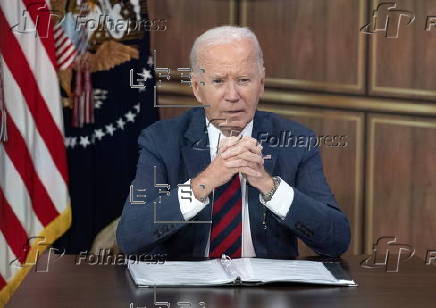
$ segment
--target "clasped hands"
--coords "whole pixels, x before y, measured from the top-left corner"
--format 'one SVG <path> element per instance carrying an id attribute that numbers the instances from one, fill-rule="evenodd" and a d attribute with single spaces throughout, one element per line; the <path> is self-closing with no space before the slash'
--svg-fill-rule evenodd
<path id="1" fill-rule="evenodd" d="M 195 197 L 200 200 L 209 195 L 212 190 L 226 183 L 232 178 L 234 174 L 241 172 L 251 186 L 255 187 L 263 194 L 269 192 L 273 186 L 273 181 L 271 176 L 264 170 L 264 161 L 262 153 L 262 146 L 257 144 L 257 140 L 248 136 L 246 137 L 230 137 L 226 138 L 220 142 L 217 155 L 207 168 L 191 181 L 191 186 Z"/>

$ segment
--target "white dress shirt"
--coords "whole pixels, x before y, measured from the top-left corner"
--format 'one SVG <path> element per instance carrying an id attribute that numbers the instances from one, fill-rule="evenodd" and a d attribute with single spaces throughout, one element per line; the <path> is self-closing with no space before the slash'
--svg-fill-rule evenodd
<path id="1" fill-rule="evenodd" d="M 283 219 L 286 217 L 292 203 L 294 195 L 294 191 L 282 178 L 280 184 L 273 196 L 272 199 L 264 204 L 260 193 L 259 196 L 260 202 L 266 206 L 271 211 Z M 242 244 L 241 257 L 254 257 L 256 256 L 251 236 L 248 203 L 248 197 L 246 191 L 246 180 L 239 173 L 241 184 L 242 208 Z M 181 212 L 185 220 L 189 220 L 196 216 L 210 201 L 208 197 L 203 203 L 194 197 L 191 202 L 189 199 L 182 199 L 182 187 L 178 187 L 178 198 Z M 217 152 L 218 141 L 228 138 L 222 134 L 220 130 L 210 123 L 207 127 L 209 141 L 211 160 L 212 162 L 214 160 Z M 246 136 L 251 136 L 253 127 L 253 119 L 246 126 L 239 135 Z M 209 256 L 210 238 L 210 230 L 205 252 L 205 257 Z M 190 184 L 190 180 L 189 180 L 183 184 Z M 206 126 L 208 122 L 206 117 Z"/>

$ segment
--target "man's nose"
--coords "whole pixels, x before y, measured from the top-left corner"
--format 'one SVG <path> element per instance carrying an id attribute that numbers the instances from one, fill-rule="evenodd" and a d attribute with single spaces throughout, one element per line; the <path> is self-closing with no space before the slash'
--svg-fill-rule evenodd
<path id="1" fill-rule="evenodd" d="M 229 81 L 227 84 L 225 96 L 225 100 L 229 101 L 230 102 L 237 102 L 239 99 L 240 98 L 237 86 L 235 82 L 233 81 Z"/>

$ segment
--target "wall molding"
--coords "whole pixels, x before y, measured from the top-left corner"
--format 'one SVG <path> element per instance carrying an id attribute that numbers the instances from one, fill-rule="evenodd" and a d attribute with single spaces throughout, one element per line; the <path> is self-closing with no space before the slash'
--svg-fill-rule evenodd
<path id="1" fill-rule="evenodd" d="M 373 238 L 374 234 L 374 180 L 375 150 L 375 146 L 376 126 L 380 124 L 411 127 L 428 128 L 436 129 L 436 119 L 424 118 L 420 119 L 404 116 L 394 116 L 378 114 L 370 114 L 368 117 L 367 131 L 368 141 L 366 152 L 367 163 L 366 166 L 366 181 L 365 185 L 366 189 L 365 216 L 364 214 L 365 222 L 365 253 L 371 253 L 375 239 Z"/>
<path id="2" fill-rule="evenodd" d="M 357 55 L 357 75 L 356 77 L 357 83 L 353 84 L 339 83 L 299 79 L 285 78 L 266 78 L 265 82 L 266 86 L 284 88 L 302 88 L 312 90 L 317 90 L 337 92 L 358 93 L 363 93 L 365 90 L 365 72 L 366 50 L 367 40 L 365 36 L 359 33 L 360 36 L 358 40 Z M 249 0 L 241 0 L 240 4 L 239 19 L 241 26 L 248 26 L 248 10 Z M 366 23 L 367 9 L 368 5 L 366 0 L 359 0 L 359 27 Z"/>
<path id="3" fill-rule="evenodd" d="M 299 91 L 284 90 L 275 90 L 266 88 L 264 94 L 261 98 L 260 105 L 272 103 L 278 104 L 293 105 L 339 109 L 349 111 L 358 111 L 375 112 L 390 113 L 423 116 L 436 116 L 436 105 L 432 102 L 424 102 L 408 99 L 386 98 L 362 96 L 327 94 L 318 94 Z M 176 83 L 177 82 L 163 82 L 161 87 L 158 88 L 158 93 L 163 95 L 184 96 L 193 96 L 192 90 L 189 86 Z"/>
<path id="4" fill-rule="evenodd" d="M 377 35 L 372 35 L 369 39 L 369 52 L 369 63 L 368 68 L 370 77 L 368 82 L 369 86 L 369 95 L 373 94 L 377 95 L 386 96 L 399 96 L 407 98 L 419 97 L 425 99 L 430 99 L 434 100 L 436 97 L 436 91 L 434 90 L 421 89 L 411 88 L 395 87 L 391 86 L 381 86 L 377 85 L 377 59 L 378 61 L 377 52 L 377 44 L 380 38 L 385 38 Z M 370 3 L 370 13 L 377 7 L 377 5 L 383 1 L 377 0 L 371 0 Z"/>

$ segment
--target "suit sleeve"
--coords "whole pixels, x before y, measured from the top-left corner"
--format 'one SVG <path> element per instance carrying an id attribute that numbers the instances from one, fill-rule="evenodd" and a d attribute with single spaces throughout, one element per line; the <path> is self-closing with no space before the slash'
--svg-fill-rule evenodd
<path id="1" fill-rule="evenodd" d="M 319 254 L 334 257 L 341 255 L 347 250 L 350 242 L 350 229 L 348 220 L 346 216 L 340 209 L 334 197 L 324 176 L 321 158 L 318 147 L 306 152 L 303 159 L 298 168 L 294 190 L 294 197 L 289 210 L 284 219 L 276 218 L 281 223 L 285 223 L 297 236 L 303 240 L 305 244 Z"/>
<path id="2" fill-rule="evenodd" d="M 134 204 L 139 200 L 131 199 L 129 195 L 124 205 L 122 215 L 117 230 L 117 244 L 124 253 L 129 254 L 146 253 L 150 251 L 157 245 L 172 235 L 185 225 L 176 222 L 185 221 L 180 209 L 180 205 L 178 199 L 178 187 L 174 186 L 169 189 L 155 187 L 155 184 L 164 184 L 168 183 L 166 168 L 154 144 L 150 129 L 145 129 L 139 138 L 140 152 L 137 167 L 136 176 L 132 183 L 132 191 L 145 190 L 146 197 L 141 199 L 144 204 Z M 154 179 L 154 166 L 156 166 L 156 182 Z M 167 194 L 163 193 L 166 191 L 170 192 Z"/>

